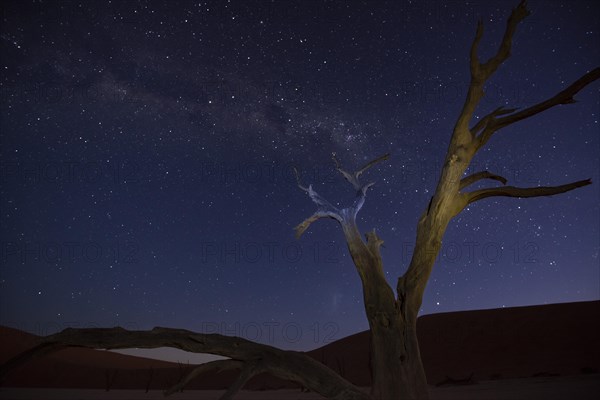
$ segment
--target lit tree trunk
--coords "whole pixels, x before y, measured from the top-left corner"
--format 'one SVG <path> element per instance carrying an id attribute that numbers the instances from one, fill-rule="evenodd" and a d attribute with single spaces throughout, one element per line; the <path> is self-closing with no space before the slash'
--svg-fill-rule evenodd
<path id="1" fill-rule="evenodd" d="M 395 298 L 393 291 L 386 281 L 379 250 L 383 241 L 376 236 L 375 231 L 366 234 L 367 241 L 364 245 L 354 221 L 349 226 L 344 225 L 344 232 L 352 258 L 360 274 L 363 285 L 364 304 L 369 324 L 372 356 L 372 387 L 371 394 L 373 399 L 408 399 L 413 398 L 424 399 L 428 397 L 426 380 L 420 356 L 417 338 L 416 321 L 419 307 L 414 298 L 405 295 Z M 407 294 L 403 287 L 401 293 Z"/>
<path id="2" fill-rule="evenodd" d="M 497 180 L 505 185 L 508 180 L 485 170 L 463 177 L 473 157 L 499 129 L 558 105 L 573 103 L 573 96 L 583 88 L 600 77 L 600 69 L 596 68 L 550 99 L 518 112 L 500 107 L 469 128 L 473 114 L 484 94 L 483 87 L 499 66 L 509 57 L 513 36 L 518 25 L 529 13 L 523 0 L 512 12 L 508 20 L 505 33 L 497 53 L 485 63 L 480 63 L 477 52 L 484 26 L 479 22 L 470 53 L 471 80 L 464 105 L 455 125 L 437 186 L 428 206 L 419 220 L 413 256 L 405 274 L 398 279 L 396 297 L 386 281 L 379 251 L 382 242 L 373 231 L 367 235 L 366 244 L 362 240 L 354 218 L 364 203 L 366 192 L 374 183 L 364 185 L 359 182 L 359 176 L 374 164 L 387 159 L 388 155 L 376 159 L 354 173 L 345 172 L 333 155 L 337 169 L 357 192 L 357 199 L 352 207 L 338 210 L 309 187 L 303 187 L 297 172 L 298 184 L 320 208 L 317 212 L 297 227 L 297 236 L 301 235 L 313 221 L 323 217 L 333 218 L 341 223 L 350 253 L 362 281 L 365 308 L 371 332 L 373 384 L 371 392 L 372 399 L 381 400 L 428 399 L 427 384 L 418 346 L 416 322 L 426 285 L 439 252 L 448 223 L 470 203 L 492 196 L 523 197 L 547 196 L 566 192 L 590 184 L 590 179 L 559 186 L 524 188 L 508 186 L 488 188 L 469 192 L 463 190 L 472 184 L 483 179 Z"/>
<path id="3" fill-rule="evenodd" d="M 355 223 L 344 230 L 352 258 L 361 276 L 362 281 L 365 308 L 369 325 L 372 356 L 371 360 L 374 373 L 371 392 L 373 399 L 384 399 L 427 398 L 427 387 L 419 352 L 416 334 L 416 320 L 417 312 L 412 309 L 409 301 L 400 301 L 396 299 L 392 290 L 385 280 L 379 250 L 382 241 L 372 232 L 368 234 L 366 246 L 362 243 Z M 407 386 L 405 382 L 413 382 Z"/>
<path id="4" fill-rule="evenodd" d="M 517 26 L 528 14 L 524 1 L 511 12 L 505 33 L 497 53 L 485 63 L 480 63 L 477 53 L 484 27 L 479 22 L 470 53 L 471 80 L 464 105 L 455 125 L 435 192 L 418 222 L 415 246 L 411 261 L 405 273 L 398 280 L 395 294 L 385 278 L 380 251 L 382 241 L 374 231 L 367 233 L 364 242 L 356 223 L 356 216 L 364 203 L 367 191 L 374 183 L 362 184 L 358 178 L 374 164 L 388 159 L 389 155 L 379 157 L 352 174 L 343 170 L 334 154 L 333 159 L 337 169 L 356 191 L 356 199 L 351 206 L 339 209 L 317 194 L 310 185 L 306 187 L 301 184 L 300 174 L 296 171 L 298 185 L 318 206 L 317 212 L 296 227 L 296 236 L 300 237 L 312 223 L 321 218 L 333 218 L 340 223 L 352 258 L 361 279 L 366 313 L 371 333 L 371 366 L 373 383 L 370 396 L 322 364 L 301 353 L 281 350 L 234 337 L 155 327 L 152 331 L 127 331 L 119 328 L 103 329 L 70 329 L 40 339 L 39 346 L 16 357 L 0 367 L 0 381 L 12 370 L 29 360 L 69 346 L 109 349 L 173 347 L 193 352 L 221 355 L 230 358 L 199 365 L 165 394 L 170 394 L 182 388 L 198 375 L 210 370 L 240 369 L 240 377 L 220 399 L 231 399 L 253 375 L 266 371 L 280 378 L 294 381 L 327 398 L 339 400 L 420 400 L 428 399 L 428 390 L 417 339 L 416 322 L 425 289 L 449 222 L 469 204 L 490 197 L 499 196 L 523 198 L 556 195 L 590 184 L 589 179 L 556 186 L 523 188 L 506 185 L 507 179 L 487 171 L 482 171 L 463 177 L 473 157 L 500 129 L 559 105 L 573 103 L 575 94 L 600 77 L 600 67 L 590 71 L 553 97 L 520 111 L 499 107 L 469 127 L 475 110 L 484 94 L 483 89 L 485 83 L 509 56 L 513 35 Z M 485 179 L 499 181 L 503 186 L 467 191 L 468 186 Z"/>
<path id="5" fill-rule="evenodd" d="M 360 232 L 356 224 L 356 216 L 364 203 L 366 192 L 374 183 L 361 184 L 358 177 L 375 163 L 389 159 L 387 154 L 369 163 L 355 173 L 349 173 L 342 169 L 334 153 L 333 158 L 338 170 L 352 185 L 357 192 L 357 199 L 351 207 L 339 210 L 316 193 L 312 188 L 303 186 L 297 172 L 298 186 L 309 194 L 312 200 L 319 206 L 319 210 L 309 218 L 295 228 L 298 238 L 317 219 L 326 217 L 336 219 L 341 225 L 352 258 L 361 279 L 365 309 L 370 329 L 372 383 L 371 398 L 375 400 L 402 399 L 428 399 L 428 391 L 426 379 L 419 351 L 416 328 L 416 322 L 422 299 L 424 285 L 415 285 L 419 282 L 426 282 L 427 277 L 418 278 L 413 271 L 430 271 L 437 254 L 444 229 L 437 229 L 437 235 L 431 230 L 439 225 L 427 223 L 433 220 L 426 215 L 419 222 L 417 242 L 413 259 L 406 275 L 398 279 L 397 298 L 386 280 L 379 248 L 384 243 L 373 231 L 366 234 L 366 242 L 362 240 Z M 445 230 L 447 221 L 442 224 Z"/>

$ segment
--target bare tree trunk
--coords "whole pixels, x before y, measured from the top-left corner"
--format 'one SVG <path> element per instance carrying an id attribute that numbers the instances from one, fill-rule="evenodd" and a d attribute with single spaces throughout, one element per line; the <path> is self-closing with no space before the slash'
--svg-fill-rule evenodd
<path id="1" fill-rule="evenodd" d="M 429 398 L 427 383 L 419 351 L 416 330 L 416 318 L 409 315 L 403 315 L 399 308 L 394 303 L 387 310 L 373 317 L 373 323 L 370 324 L 371 332 L 370 338 L 373 351 L 372 361 L 374 374 L 372 384 L 371 397 L 376 400 L 399 399 L 425 399 Z"/>
<path id="2" fill-rule="evenodd" d="M 405 399 L 425 399 L 429 398 L 426 379 L 419 351 L 416 328 L 416 322 L 419 306 L 405 297 L 401 300 L 397 300 L 383 273 L 383 268 L 378 249 L 383 242 L 373 232 L 367 233 L 367 244 L 363 242 L 354 221 L 343 224 L 345 234 L 349 249 L 362 281 L 365 308 L 369 325 L 372 356 L 371 360 L 373 373 L 371 395 L 374 400 Z"/>
<path id="3" fill-rule="evenodd" d="M 372 398 L 377 400 L 398 399 L 429 399 L 427 383 L 419 351 L 415 326 L 416 320 L 406 321 L 399 317 L 387 327 L 381 326 L 375 329 L 371 328 L 371 338 L 374 351 L 374 371 L 377 371 L 373 377 L 373 382 L 371 394 Z"/>
<path id="4" fill-rule="evenodd" d="M 376 163 L 388 159 L 388 155 L 377 158 L 355 172 L 350 173 L 342 169 L 334 153 L 333 158 L 338 170 L 357 192 L 357 198 L 351 207 L 339 210 L 315 192 L 311 186 L 304 188 L 297 173 L 298 186 L 309 194 L 310 198 L 320 207 L 317 212 L 296 227 L 297 236 L 301 235 L 312 223 L 321 218 L 333 218 L 340 223 L 352 258 L 362 283 L 364 305 L 370 329 L 371 362 L 372 380 L 371 397 L 376 400 L 403 399 L 401 400 L 429 399 L 427 383 L 419 350 L 416 328 L 416 322 L 427 277 L 420 273 L 431 270 L 439 248 L 440 238 L 449 219 L 430 218 L 426 212 L 419 222 L 415 254 L 406 275 L 399 279 L 397 287 L 398 298 L 385 278 L 380 251 L 383 242 L 374 231 L 366 233 L 366 243 L 362 238 L 356 223 L 356 216 L 364 203 L 367 190 L 373 183 L 362 184 L 359 179 L 360 175 Z"/>

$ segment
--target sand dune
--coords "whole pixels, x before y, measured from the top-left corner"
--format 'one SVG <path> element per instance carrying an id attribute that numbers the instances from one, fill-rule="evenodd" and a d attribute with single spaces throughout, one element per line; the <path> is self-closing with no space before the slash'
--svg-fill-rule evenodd
<path id="1" fill-rule="evenodd" d="M 422 355 L 428 379 L 431 385 L 447 383 L 431 389 L 437 393 L 460 393 L 455 380 L 471 377 L 469 391 L 491 385 L 498 390 L 513 378 L 530 378 L 528 382 L 551 380 L 568 386 L 565 379 L 583 379 L 582 390 L 591 390 L 584 385 L 596 382 L 600 368 L 600 323 L 597 317 L 600 313 L 600 301 L 449 313 L 430 315 L 419 318 L 418 327 Z M 70 348 L 31 362 L 11 375 L 4 383 L 3 387 L 107 389 L 161 390 L 174 383 L 191 367 L 162 361 L 124 355 L 106 351 Z M 307 353 L 359 386 L 370 386 L 368 332 L 361 332 Z M 3 326 L 0 330 L 0 362 L 4 362 L 13 356 L 35 344 L 36 336 Z M 235 375 L 231 373 L 208 374 L 193 381 L 188 389 L 222 389 L 228 386 Z M 295 385 L 261 374 L 249 382 L 246 388 L 257 390 L 294 388 Z M 520 383 L 520 387 L 525 391 L 527 385 Z M 489 380 L 498 380 L 497 385 Z"/>
<path id="2" fill-rule="evenodd" d="M 417 326 L 422 358 L 430 385 L 440 383 L 449 378 L 459 379 L 473 375 L 474 380 L 502 379 L 554 375 L 573 375 L 600 371 L 600 301 L 535 306 L 435 314 L 419 317 Z M 349 380 L 361 386 L 370 386 L 370 378 L 367 367 L 369 362 L 368 332 L 361 332 L 310 352 L 313 357 L 345 376 Z"/>

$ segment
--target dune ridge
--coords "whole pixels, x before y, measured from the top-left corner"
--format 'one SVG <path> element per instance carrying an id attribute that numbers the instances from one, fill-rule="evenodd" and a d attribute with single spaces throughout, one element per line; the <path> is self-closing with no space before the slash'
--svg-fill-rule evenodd
<path id="1" fill-rule="evenodd" d="M 552 376 L 560 376 L 599 373 L 600 365 L 600 301 L 583 302 L 435 314 L 420 317 L 417 326 L 422 356 L 429 384 L 466 384 L 486 380 Z M 106 389 L 139 389 L 160 390 L 170 386 L 194 366 L 126 355 L 100 350 L 69 348 L 31 362 L 8 377 L 3 386 L 8 387 Z M 369 351 L 369 332 L 365 331 L 339 340 L 306 353 L 331 368 L 356 385 L 370 386 Z M 0 362 L 4 363 L 13 356 L 33 346 L 36 339 L 35 335 L 7 327 L 0 327 Z M 205 374 L 191 382 L 188 389 L 222 389 L 227 387 L 235 376 L 232 372 Z M 246 385 L 246 389 L 265 390 L 297 387 L 296 385 L 263 374 L 254 378 Z"/>

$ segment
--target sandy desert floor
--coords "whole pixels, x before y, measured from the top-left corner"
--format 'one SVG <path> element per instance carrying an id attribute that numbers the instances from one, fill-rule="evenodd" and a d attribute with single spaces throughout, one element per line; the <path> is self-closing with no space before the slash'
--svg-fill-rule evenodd
<path id="1" fill-rule="evenodd" d="M 566 400 L 570 399 L 587 400 L 597 399 L 600 392 L 600 374 L 565 377 L 552 377 L 485 381 L 475 384 L 463 386 L 431 387 L 430 391 L 432 400 Z M 161 391 L 152 391 L 148 392 L 131 390 L 118 390 L 107 392 L 103 390 L 48 389 L 0 388 L 0 400 L 36 400 L 40 399 L 53 400 L 139 400 L 164 399 Z M 324 398 L 313 393 L 301 393 L 297 390 L 279 390 L 275 391 L 241 391 L 236 398 L 240 400 L 315 400 Z M 182 393 L 173 394 L 170 398 L 177 400 L 217 400 L 224 391 L 186 391 Z"/>

